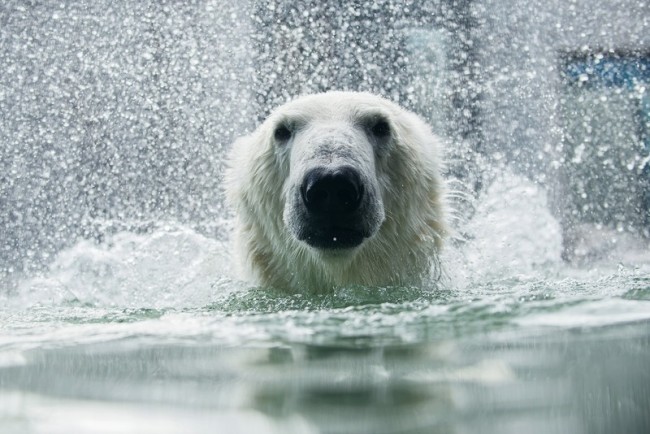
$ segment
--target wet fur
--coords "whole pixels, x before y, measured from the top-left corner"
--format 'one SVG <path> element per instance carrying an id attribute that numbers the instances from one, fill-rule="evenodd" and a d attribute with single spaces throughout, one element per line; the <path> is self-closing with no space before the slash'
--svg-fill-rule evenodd
<path id="1" fill-rule="evenodd" d="M 419 285 L 439 272 L 439 253 L 446 230 L 443 201 L 444 185 L 440 175 L 441 156 L 438 141 L 424 122 L 415 115 L 380 97 L 366 93 L 330 92 L 302 97 L 276 109 L 255 132 L 234 142 L 226 178 L 226 189 L 229 201 L 236 211 L 235 242 L 242 277 L 262 285 L 291 291 L 316 292 L 347 285 Z M 292 184 L 291 174 L 302 168 L 291 167 L 292 149 L 279 149 L 273 135 L 277 124 L 287 118 L 298 119 L 305 125 L 333 122 L 335 126 L 354 129 L 358 119 L 368 113 L 380 113 L 389 119 L 392 133 L 390 147 L 374 156 L 374 169 L 371 174 L 378 187 L 384 218 L 377 233 L 352 252 L 323 252 L 295 239 L 289 230 L 283 215 Z"/>

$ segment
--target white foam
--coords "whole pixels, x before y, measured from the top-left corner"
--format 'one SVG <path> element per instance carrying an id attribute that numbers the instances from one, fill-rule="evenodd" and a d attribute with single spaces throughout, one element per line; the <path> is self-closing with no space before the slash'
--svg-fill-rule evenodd
<path id="1" fill-rule="evenodd" d="M 19 301 L 25 305 L 42 304 L 58 304 L 68 301 L 74 301 L 95 306 L 116 306 L 146 308 L 193 306 L 209 303 L 215 291 L 222 290 L 232 278 L 229 243 L 210 239 L 188 228 L 180 226 L 166 226 L 145 234 L 120 232 L 100 244 L 83 239 L 70 248 L 60 252 L 44 275 L 26 280 L 18 286 Z"/>
<path id="2" fill-rule="evenodd" d="M 561 228 L 557 221 L 548 210 L 546 192 L 530 180 L 506 171 L 495 179 L 477 205 L 475 214 L 470 221 L 457 230 L 467 241 L 459 246 L 450 248 L 444 255 L 453 279 L 462 286 L 469 285 L 508 275 L 534 274 L 536 269 L 551 264 L 560 264 L 562 247 Z"/>

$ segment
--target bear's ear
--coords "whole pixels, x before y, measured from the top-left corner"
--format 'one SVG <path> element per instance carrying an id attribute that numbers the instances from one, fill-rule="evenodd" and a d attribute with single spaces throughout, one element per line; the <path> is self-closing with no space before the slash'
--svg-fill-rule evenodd
<path id="1" fill-rule="evenodd" d="M 238 138 L 232 144 L 227 163 L 224 179 L 224 187 L 226 194 L 227 203 L 231 206 L 237 208 L 241 205 L 241 201 L 248 189 L 257 188 L 256 184 L 263 182 L 263 180 L 258 179 L 260 174 L 265 172 L 260 167 L 268 164 L 274 158 L 269 158 L 272 151 L 271 140 L 269 136 L 269 130 L 266 126 L 262 126 L 249 135 Z"/>
<path id="2" fill-rule="evenodd" d="M 254 133 L 249 135 L 241 137 L 235 140 L 232 145 L 226 163 L 226 168 L 224 178 L 224 188 L 226 195 L 226 200 L 229 205 L 237 208 L 240 202 L 243 187 L 247 182 L 250 158 L 252 158 L 251 152 L 251 148 L 254 148 Z"/>

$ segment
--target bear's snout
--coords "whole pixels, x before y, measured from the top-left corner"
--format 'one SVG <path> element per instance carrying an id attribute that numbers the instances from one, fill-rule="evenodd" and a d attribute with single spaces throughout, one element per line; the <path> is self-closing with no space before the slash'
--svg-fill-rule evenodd
<path id="1" fill-rule="evenodd" d="M 306 172 L 300 186 L 300 198 L 302 210 L 297 238 L 318 249 L 347 249 L 359 246 L 373 231 L 368 228 L 369 221 L 366 191 L 362 177 L 358 170 L 350 166 L 345 165 L 333 167 L 316 167 Z"/>
<path id="2" fill-rule="evenodd" d="M 304 178 L 301 188 L 301 196 L 306 209 L 312 216 L 336 222 L 347 218 L 359 209 L 364 195 L 364 190 L 359 173 L 353 168 L 346 166 L 333 169 L 316 168 L 308 172 Z"/>

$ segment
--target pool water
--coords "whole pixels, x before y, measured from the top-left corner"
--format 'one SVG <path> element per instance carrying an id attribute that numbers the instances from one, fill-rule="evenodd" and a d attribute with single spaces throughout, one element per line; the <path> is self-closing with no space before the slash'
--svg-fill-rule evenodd
<path id="1" fill-rule="evenodd" d="M 210 239 L 187 227 L 162 222 L 153 229 L 141 233 L 119 232 L 100 243 L 82 240 L 58 255 L 46 273 L 24 278 L 0 300 L 0 433 L 433 433 L 577 433 L 650 433 L 650 258 L 646 247 L 619 235 L 605 253 L 578 267 L 562 263 L 559 227 L 546 208 L 546 197 L 533 183 L 506 175 L 491 188 L 472 220 L 463 226 L 445 253 L 446 272 L 442 281 L 423 288 L 345 288 L 321 295 L 285 294 L 246 285 L 233 277 L 229 243 Z"/>

